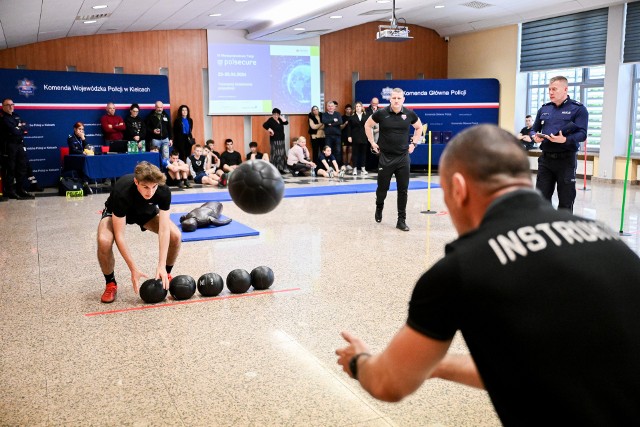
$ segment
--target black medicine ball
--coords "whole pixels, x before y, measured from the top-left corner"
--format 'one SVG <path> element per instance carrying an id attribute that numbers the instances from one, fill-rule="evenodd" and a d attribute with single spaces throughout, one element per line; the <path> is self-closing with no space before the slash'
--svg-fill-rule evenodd
<path id="1" fill-rule="evenodd" d="M 239 294 L 247 292 L 251 285 L 251 279 L 250 275 L 246 270 L 240 269 L 235 269 L 229 273 L 226 280 L 226 284 L 229 291 L 235 294 Z"/>
<path id="2" fill-rule="evenodd" d="M 170 283 L 169 291 L 173 298 L 177 300 L 185 300 L 191 298 L 194 294 L 196 290 L 196 285 L 195 280 L 191 277 L 187 275 L 180 275 L 173 278 Z"/>
<path id="3" fill-rule="evenodd" d="M 269 267 L 265 266 L 260 266 L 252 269 L 250 276 L 251 280 L 251 284 L 255 290 L 266 290 L 273 284 L 274 280 L 274 273 Z"/>
<path id="4" fill-rule="evenodd" d="M 253 214 L 262 214 L 267 213 L 275 209 L 282 199 L 284 195 L 284 181 L 276 168 L 268 162 L 261 160 L 251 160 L 243 163 L 232 172 L 228 186 L 230 196 L 236 205 L 245 212 Z"/>
<path id="5" fill-rule="evenodd" d="M 167 294 L 167 290 L 163 289 L 162 280 L 158 279 L 150 279 L 143 282 L 139 290 L 139 293 L 142 300 L 147 303 L 152 304 L 160 302 L 165 300 Z"/>
<path id="6" fill-rule="evenodd" d="M 203 296 L 211 297 L 219 295 L 222 291 L 224 286 L 222 277 L 215 273 L 205 273 L 198 279 L 197 286 L 199 293 Z"/>

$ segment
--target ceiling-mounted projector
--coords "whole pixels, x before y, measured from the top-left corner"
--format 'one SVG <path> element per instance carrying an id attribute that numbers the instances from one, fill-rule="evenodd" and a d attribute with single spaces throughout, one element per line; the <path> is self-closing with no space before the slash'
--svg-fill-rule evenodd
<path id="1" fill-rule="evenodd" d="M 376 41 L 393 42 L 397 42 L 406 41 L 414 38 L 409 36 L 409 31 L 408 27 L 404 26 L 392 25 L 380 25 L 376 37 Z"/>
<path id="2" fill-rule="evenodd" d="M 412 39 L 409 35 L 409 31 L 408 27 L 399 25 L 397 24 L 397 20 L 395 14 L 395 0 L 394 0 L 392 8 L 392 16 L 391 20 L 390 25 L 379 25 L 378 31 L 376 35 L 376 40 L 386 42 L 397 42 L 406 41 Z M 404 18 L 399 18 L 402 19 L 404 22 Z"/>

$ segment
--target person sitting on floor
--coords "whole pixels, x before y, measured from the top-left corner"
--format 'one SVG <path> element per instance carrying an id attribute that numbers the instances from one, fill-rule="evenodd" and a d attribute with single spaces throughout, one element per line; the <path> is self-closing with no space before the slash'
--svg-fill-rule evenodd
<path id="1" fill-rule="evenodd" d="M 214 173 L 209 175 L 205 169 L 206 167 L 206 158 L 202 152 L 202 148 L 200 145 L 196 145 L 193 154 L 187 158 L 187 162 L 191 176 L 193 177 L 195 183 L 206 185 L 218 185 L 219 181 L 219 177 Z"/>
<path id="2" fill-rule="evenodd" d="M 317 175 L 325 177 L 333 178 L 337 173 L 340 178 L 344 177 L 345 171 L 345 166 L 339 167 L 336 159 L 334 155 L 332 154 L 330 146 L 326 145 L 323 148 L 319 156 L 319 161 L 316 170 Z"/>
<path id="3" fill-rule="evenodd" d="M 187 164 L 179 158 L 179 152 L 175 150 L 170 153 L 168 162 L 166 166 L 167 185 L 177 186 L 181 189 L 185 187 L 190 188 L 191 186 L 188 177 L 190 172 Z"/>
<path id="4" fill-rule="evenodd" d="M 293 147 L 289 150 L 287 158 L 287 165 L 289 169 L 294 176 L 302 175 L 307 176 L 316 168 L 316 164 L 309 160 L 309 152 L 306 146 L 306 138 L 300 135 L 295 141 Z"/>
<path id="5" fill-rule="evenodd" d="M 250 152 L 246 154 L 246 159 L 247 161 L 252 160 L 257 160 L 259 159 L 264 160 L 268 162 L 269 160 L 269 156 L 267 153 L 263 153 L 258 151 L 258 146 L 257 142 L 253 141 L 249 143 Z"/>

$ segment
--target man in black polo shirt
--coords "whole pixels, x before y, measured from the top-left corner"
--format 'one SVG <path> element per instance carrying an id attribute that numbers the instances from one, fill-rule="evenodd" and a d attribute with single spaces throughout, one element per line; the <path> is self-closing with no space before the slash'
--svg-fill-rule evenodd
<path id="1" fill-rule="evenodd" d="M 175 224 L 170 220 L 169 211 L 171 200 L 171 190 L 165 185 L 166 177 L 155 165 L 142 161 L 136 167 L 134 173 L 119 178 L 106 202 L 97 231 L 98 252 L 98 260 L 106 282 L 106 288 L 101 298 L 102 303 L 110 303 L 115 300 L 117 289 L 114 270 L 115 262 L 113 247 L 114 242 L 130 270 L 134 292 L 138 293 L 138 285 L 141 278 L 147 277 L 138 267 L 132 257 L 125 240 L 125 229 L 127 224 L 138 224 L 142 231 L 149 230 L 158 234 L 159 248 L 159 257 L 155 277 L 161 279 L 165 289 L 169 289 L 170 273 L 179 253 L 181 242 L 181 233 Z"/>
<path id="2" fill-rule="evenodd" d="M 574 425 L 579 426 L 623 426 L 640 419 L 640 311 L 637 307 L 640 300 L 640 258 L 605 225 L 575 216 L 566 210 L 557 210 L 533 188 L 527 155 L 513 135 L 493 125 L 481 125 L 463 131 L 448 143 L 440 161 L 441 185 L 452 222 L 460 237 L 445 248 L 445 256 L 419 279 L 410 301 L 407 321 L 382 354 L 371 356 L 363 341 L 346 332 L 342 334 L 350 345 L 336 351 L 344 371 L 356 378 L 369 393 L 382 400 L 397 401 L 414 392 L 429 378 L 439 378 L 486 390 L 504 426 Z M 461 332 L 471 354 L 446 354 L 457 331 Z"/>
<path id="3" fill-rule="evenodd" d="M 410 231 L 406 223 L 406 210 L 410 172 L 410 155 L 421 138 L 422 126 L 421 121 L 413 111 L 402 106 L 405 99 L 403 90 L 395 87 L 392 91 L 389 106 L 378 110 L 370 116 L 365 125 L 365 132 L 374 152 L 380 154 L 378 165 L 378 176 L 377 183 L 375 221 L 379 223 L 382 219 L 382 213 L 386 196 L 390 185 L 391 177 L 395 174 L 397 186 L 397 200 L 398 218 L 396 228 L 405 231 Z M 374 140 L 373 127 L 379 123 L 379 138 L 377 144 Z M 414 133 L 411 143 L 409 143 L 409 129 L 412 125 L 414 129 Z"/>

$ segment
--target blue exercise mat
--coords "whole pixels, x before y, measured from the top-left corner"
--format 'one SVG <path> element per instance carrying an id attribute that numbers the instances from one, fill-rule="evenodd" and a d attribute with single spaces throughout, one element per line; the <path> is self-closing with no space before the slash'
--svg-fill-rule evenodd
<path id="1" fill-rule="evenodd" d="M 192 232 L 182 232 L 182 242 L 231 238 L 251 236 L 258 236 L 260 232 L 234 220 L 232 222 L 226 225 L 218 227 L 211 226 L 204 228 L 199 228 Z M 170 214 L 171 220 L 181 229 L 180 217 L 186 214 L 187 212 L 183 213 L 174 213 Z M 225 219 L 225 215 L 221 215 L 221 219 Z"/>
<path id="2" fill-rule="evenodd" d="M 375 192 L 377 187 L 377 183 L 364 183 L 362 184 L 354 184 L 336 185 L 307 187 L 285 188 L 284 197 L 296 197 L 319 196 L 360 193 L 368 193 Z M 179 194 L 172 194 L 172 204 L 182 204 L 203 203 L 213 201 L 223 202 L 232 201 L 228 191 L 216 191 L 212 192 Z M 409 190 L 428 189 L 428 182 L 414 180 L 409 182 Z M 396 182 L 391 182 L 389 191 L 397 191 Z M 441 188 L 438 184 L 432 183 L 430 188 Z"/>

